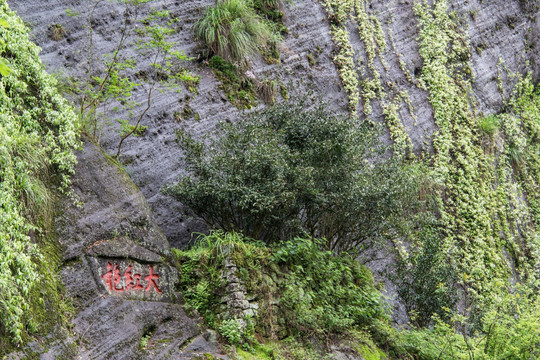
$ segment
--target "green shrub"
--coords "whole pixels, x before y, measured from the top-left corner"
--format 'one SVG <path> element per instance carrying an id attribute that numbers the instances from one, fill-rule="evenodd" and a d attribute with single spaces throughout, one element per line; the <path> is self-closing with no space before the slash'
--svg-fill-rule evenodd
<path id="1" fill-rule="evenodd" d="M 216 328 L 229 343 L 251 350 L 261 349 L 255 339 L 273 339 L 279 331 L 279 338 L 288 337 L 279 343 L 270 346 L 274 355 L 292 359 L 323 358 L 323 354 L 312 353 L 309 346 L 317 339 L 345 339 L 366 358 L 386 358 L 379 349 L 384 349 L 391 359 L 445 360 L 470 359 L 499 360 L 507 359 L 522 360 L 536 360 L 540 354 L 540 301 L 532 286 L 517 285 L 512 289 L 499 292 L 489 308 L 484 309 L 480 327 L 473 328 L 464 317 L 453 314 L 449 308 L 444 320 L 435 313 L 427 329 L 410 324 L 406 329 L 392 327 L 384 311 L 385 305 L 368 269 L 349 256 L 338 256 L 322 249 L 320 240 L 298 238 L 269 247 L 237 234 L 218 231 L 199 238 L 189 251 L 172 250 L 181 265 L 180 291 L 185 295 L 187 305 L 198 309 L 210 326 Z M 227 258 L 232 259 L 238 268 L 237 276 L 242 277 L 248 293 L 256 298 L 259 304 L 259 310 L 254 324 L 245 328 L 238 319 L 218 320 L 222 310 L 220 306 L 225 284 L 219 279 Z M 270 327 L 270 332 L 262 330 Z"/>
<path id="2" fill-rule="evenodd" d="M 197 37 L 204 42 L 212 54 L 219 55 L 230 61 L 235 61 L 245 65 L 248 59 L 263 49 L 271 37 L 272 32 L 268 24 L 256 14 L 249 1 L 243 0 L 218 0 L 215 6 L 206 9 L 203 17 L 196 23 L 194 27 Z"/>
<path id="3" fill-rule="evenodd" d="M 205 319 L 209 326 L 216 328 L 219 324 L 216 318 L 216 308 L 221 302 L 221 266 L 226 256 L 236 252 L 243 254 L 252 261 L 256 262 L 268 256 L 268 250 L 257 243 L 244 238 L 239 233 L 224 233 L 220 230 L 207 235 L 199 236 L 189 251 L 181 251 L 177 249 L 172 250 L 180 262 L 180 287 L 188 306 L 198 311 Z"/>
<path id="4" fill-rule="evenodd" d="M 379 292 L 374 286 L 372 276 L 368 269 L 349 256 L 336 256 L 330 252 L 322 249 L 323 241 L 303 238 L 298 238 L 269 247 L 238 234 L 216 231 L 207 236 L 200 236 L 192 249 L 185 251 L 173 250 L 181 265 L 180 288 L 189 306 L 194 308 L 233 345 L 253 343 L 254 331 L 267 327 L 274 329 L 280 328 L 279 333 L 307 338 L 313 336 L 322 337 L 345 332 L 356 327 L 371 326 L 376 319 L 385 320 L 385 315 Z M 231 259 L 238 268 L 236 275 L 243 280 L 249 294 L 255 295 L 258 300 L 260 310 L 252 325 L 247 318 L 247 326 L 240 325 L 239 319 L 220 320 L 220 298 L 224 293 L 221 275 L 226 257 Z M 271 299 L 277 300 L 278 307 L 271 306 Z M 269 278 L 277 279 L 272 285 L 267 282 Z"/>
<path id="5" fill-rule="evenodd" d="M 433 314 L 438 315 L 441 319 L 448 320 L 448 309 L 453 309 L 457 301 L 457 291 L 456 286 L 458 278 L 456 265 L 449 262 L 442 246 L 443 236 L 438 224 L 433 219 L 431 223 L 425 223 L 421 229 L 417 230 L 410 240 L 408 253 L 407 257 L 399 257 L 393 276 L 393 281 L 397 286 L 397 292 L 404 303 L 412 322 L 418 326 L 430 326 Z"/>
<path id="6" fill-rule="evenodd" d="M 219 333 L 232 345 L 238 345 L 242 342 L 243 332 L 242 325 L 238 319 L 229 319 L 223 321 L 218 328 Z"/>
<path id="7" fill-rule="evenodd" d="M 312 336 L 310 335 L 326 336 L 333 333 L 344 333 L 348 330 L 361 326 L 370 326 L 375 319 L 384 319 L 384 313 L 379 292 L 374 288 L 372 275 L 369 270 L 350 257 L 346 256 L 336 257 L 332 252 L 321 250 L 324 245 L 324 241 L 301 238 L 297 238 L 274 246 L 272 254 L 271 262 L 285 269 L 284 280 L 279 286 L 280 297 L 279 302 L 280 317 L 284 320 L 290 335 Z"/>
<path id="8" fill-rule="evenodd" d="M 50 36 L 53 40 L 58 41 L 62 40 L 66 34 L 66 31 L 64 27 L 60 24 L 52 24 L 49 28 Z"/>
<path id="9" fill-rule="evenodd" d="M 482 320 L 482 328 L 475 332 L 455 316 L 449 324 L 435 315 L 433 325 L 429 328 L 418 328 L 414 327 L 406 331 L 393 329 L 387 325 L 378 326 L 379 334 L 387 344 L 390 354 L 397 358 L 431 360 L 464 360 L 468 359 L 499 360 L 507 359 L 518 360 L 529 360 L 538 359 L 540 355 L 540 303 L 536 294 L 518 285 L 516 289 L 501 296 L 496 297 L 492 306 L 484 311 L 485 315 Z M 462 329 L 460 334 L 456 329 Z"/>
<path id="10" fill-rule="evenodd" d="M 220 334 L 226 339 L 229 344 L 236 346 L 240 346 L 246 350 L 252 350 L 252 344 L 257 343 L 253 335 L 254 329 L 254 325 L 252 319 L 248 318 L 241 319 L 237 318 L 223 320 L 220 324 L 217 329 Z"/>
<path id="11" fill-rule="evenodd" d="M 497 299 L 496 304 L 487 312 L 483 319 L 483 333 L 486 339 L 481 343 L 484 354 L 487 358 L 496 359 L 510 359 L 514 360 L 529 359 L 531 360 L 540 358 L 540 299 L 535 291 L 527 290 L 523 291 L 518 284 L 518 288 Z"/>
<path id="12" fill-rule="evenodd" d="M 186 164 L 192 175 L 184 177 L 176 184 L 166 187 L 164 191 L 190 207 L 210 225 L 229 231 L 241 231 L 247 236 L 268 242 L 287 239 L 302 234 L 329 240 L 327 246 L 339 251 L 354 249 L 361 250 L 386 236 L 401 231 L 407 209 L 416 201 L 416 181 L 414 173 L 398 159 L 382 157 L 387 149 L 378 139 L 378 133 L 369 122 L 358 123 L 337 115 L 322 103 L 310 110 L 304 101 L 281 104 L 255 113 L 235 124 L 224 125 L 223 134 L 206 146 L 184 133 L 180 133 L 180 144 L 185 153 Z"/>

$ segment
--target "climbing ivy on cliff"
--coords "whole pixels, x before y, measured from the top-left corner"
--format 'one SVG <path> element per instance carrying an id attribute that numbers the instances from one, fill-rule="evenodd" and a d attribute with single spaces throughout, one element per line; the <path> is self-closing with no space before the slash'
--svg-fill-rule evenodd
<path id="1" fill-rule="evenodd" d="M 387 45 L 385 34 L 377 18 L 366 11 L 367 2 L 363 0 L 324 0 L 323 3 L 331 23 L 331 34 L 336 48 L 333 60 L 338 69 L 341 79 L 349 100 L 348 108 L 352 117 L 358 116 L 359 101 L 363 100 L 363 114 L 369 117 L 372 113 L 372 101 L 378 101 L 381 108 L 390 135 L 395 144 L 395 154 L 401 156 L 410 155 L 412 150 L 412 143 L 403 125 L 399 115 L 399 109 L 403 101 L 412 109 L 406 91 L 400 91 L 395 83 L 389 81 L 386 89 L 383 83 L 380 68 L 387 72 L 388 67 L 384 57 L 384 52 Z M 349 40 L 349 24 L 354 24 L 361 41 L 364 45 L 367 62 L 362 59 L 355 60 L 355 52 Z"/>
<path id="2" fill-rule="evenodd" d="M 0 17 L 7 19 L 8 26 L 0 27 L 0 55 L 9 62 L 9 72 L 0 75 L 0 333 L 5 329 L 15 343 L 21 341 L 28 329 L 35 329 L 36 324 L 30 311 L 31 303 L 38 301 L 39 292 L 35 292 L 36 287 L 43 286 L 40 265 L 45 260 L 41 257 L 39 239 L 44 237 L 51 219 L 53 191 L 50 184 L 55 183 L 65 190 L 70 183 L 69 176 L 73 171 L 76 160 L 72 150 L 78 144 L 74 114 L 63 98 L 57 93 L 54 80 L 46 73 L 38 55 L 40 49 L 29 40 L 28 30 L 20 19 L 8 7 L 5 1 L 0 1 Z"/>
<path id="3" fill-rule="evenodd" d="M 349 100 L 349 109 L 353 117 L 357 115 L 361 100 L 365 117 L 371 116 L 373 104 L 378 103 L 398 156 L 410 154 L 412 144 L 400 117 L 400 109 L 403 103 L 407 106 L 411 117 L 416 118 L 407 92 L 391 81 L 383 80 L 388 69 L 384 54 L 389 43 L 407 80 L 413 85 L 427 92 L 438 130 L 433 137 L 433 153 L 428 156 L 431 163 L 430 171 L 434 186 L 438 218 L 432 230 L 436 236 L 426 237 L 437 242 L 437 256 L 444 256 L 446 265 L 456 273 L 447 275 L 454 283 L 445 282 L 441 289 L 449 285 L 458 293 L 464 313 L 480 315 L 482 308 L 492 302 L 493 295 L 510 291 L 510 279 L 523 282 L 538 279 L 538 227 L 540 203 L 538 184 L 540 169 L 538 142 L 538 93 L 529 77 L 510 73 L 507 81 L 517 81 L 514 92 L 505 100 L 505 113 L 486 117 L 477 111 L 473 89 L 474 75 L 470 62 L 470 44 L 461 19 L 456 13 L 449 10 L 447 1 L 415 1 L 414 12 L 417 17 L 419 52 L 423 62 L 419 75 L 412 76 L 397 51 L 390 28 L 383 28 L 366 0 L 324 0 L 322 3 L 328 15 L 332 37 L 336 47 L 334 59 Z M 433 244 L 416 243 L 417 234 L 411 234 L 409 250 L 400 253 L 410 269 L 412 259 L 422 258 L 424 250 Z M 349 40 L 352 29 L 356 30 L 364 49 L 360 58 Z M 497 84 L 502 89 L 502 79 Z"/>
<path id="4" fill-rule="evenodd" d="M 470 292 L 477 294 L 490 292 L 491 280 L 496 278 L 506 280 L 508 276 L 502 255 L 502 248 L 491 226 L 490 195 L 491 189 L 489 162 L 481 148 L 466 92 L 470 84 L 460 73 L 451 68 L 451 57 L 463 54 L 468 57 L 468 48 L 463 45 L 463 37 L 447 12 L 447 5 L 445 1 L 436 1 L 432 9 L 428 4 L 416 3 L 415 11 L 419 18 L 420 30 L 420 54 L 424 60 L 422 78 L 427 85 L 436 123 L 439 129 L 433 141 L 434 151 L 433 165 L 435 176 L 445 184 L 444 189 L 439 197 L 445 241 L 444 246 L 450 259 L 461 263 L 461 284 Z"/>
<path id="5" fill-rule="evenodd" d="M 537 248 L 538 237 L 533 221 L 536 213 L 538 168 L 536 137 L 538 126 L 538 101 L 532 99 L 533 90 L 529 78 L 522 78 L 518 83 L 513 97 L 508 105 L 513 114 L 502 114 L 502 132 L 494 134 L 499 122 L 490 120 L 495 128 L 486 131 L 486 122 L 474 113 L 474 99 L 471 95 L 472 72 L 469 65 L 470 49 L 467 37 L 459 28 L 457 16 L 449 11 L 446 0 L 439 0 L 431 5 L 425 2 L 418 2 L 414 8 L 419 21 L 420 54 L 424 62 L 421 77 L 429 93 L 429 97 L 438 131 L 433 138 L 433 175 L 444 185 L 438 195 L 443 241 L 441 248 L 450 262 L 456 265 L 466 311 L 483 308 L 493 301 L 494 295 L 508 291 L 510 277 L 515 276 L 519 282 L 536 277 L 534 269 L 539 259 L 533 248 Z M 492 146 L 495 136 L 503 144 L 501 150 Z"/>

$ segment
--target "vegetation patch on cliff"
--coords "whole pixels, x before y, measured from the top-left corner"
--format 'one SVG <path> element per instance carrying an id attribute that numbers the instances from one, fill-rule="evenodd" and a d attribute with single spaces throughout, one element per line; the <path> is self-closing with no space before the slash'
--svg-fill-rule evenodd
<path id="1" fill-rule="evenodd" d="M 221 87 L 230 102 L 240 109 L 250 108 L 255 105 L 257 91 L 266 103 L 273 103 L 273 97 L 268 101 L 266 81 L 258 81 L 252 73 L 246 70 L 250 67 L 250 62 L 256 55 L 262 55 L 268 63 L 280 63 L 278 44 L 282 34 L 288 32 L 282 23 L 283 16 L 281 0 L 250 1 L 246 0 L 218 0 L 214 6 L 206 8 L 203 15 L 194 26 L 195 33 L 198 39 L 204 43 L 208 51 L 206 55 L 210 58 L 208 64 L 222 83 Z"/>
<path id="2" fill-rule="evenodd" d="M 251 114 L 238 123 L 224 125 L 222 134 L 207 145 L 184 133 L 180 134 L 180 145 L 185 152 L 186 163 L 192 174 L 185 176 L 177 183 L 167 187 L 165 191 L 190 207 L 210 225 L 229 231 L 241 231 L 247 236 L 270 243 L 304 234 L 327 240 L 327 247 L 338 252 L 347 251 L 361 252 L 387 240 L 394 234 L 402 232 L 407 226 L 408 215 L 422 202 L 416 195 L 422 174 L 421 165 L 410 166 L 397 157 L 393 158 L 386 156 L 389 148 L 381 143 L 378 137 L 380 133 L 370 122 L 356 123 L 346 117 L 333 114 L 323 102 L 310 109 L 308 100 L 291 101 Z"/>
<path id="3" fill-rule="evenodd" d="M 50 306 L 58 285 L 55 275 L 53 258 L 44 256 L 42 250 L 51 234 L 54 195 L 58 187 L 63 192 L 70 183 L 69 176 L 72 172 L 76 160 L 72 150 L 78 146 L 76 116 L 63 98 L 58 94 L 55 82 L 51 76 L 47 75 L 38 56 L 39 48 L 28 39 L 28 29 L 3 1 L 0 5 L 0 14 L 7 22 L 0 29 L 0 54 L 10 70 L 0 76 L 0 301 L 0 354 L 11 343 L 18 343 L 28 338 L 29 334 L 37 331 L 43 322 L 39 313 L 45 314 L 45 308 Z"/>
<path id="4" fill-rule="evenodd" d="M 534 249 L 538 249 L 538 234 L 533 221 L 535 208 L 536 184 L 538 163 L 534 154 L 537 148 L 535 137 L 538 119 L 538 108 L 530 80 L 524 78 L 519 82 L 509 107 L 515 114 L 501 115 L 503 131 L 494 135 L 500 123 L 492 118 L 478 119 L 474 111 L 474 104 L 469 95 L 471 87 L 471 70 L 468 62 L 470 47 L 464 34 L 459 31 L 456 16 L 448 11 L 446 1 L 437 1 L 432 5 L 417 2 L 415 10 L 420 22 L 420 54 L 424 61 L 421 77 L 429 92 L 436 123 L 439 129 L 434 138 L 433 173 L 444 185 L 438 195 L 440 213 L 442 242 L 440 248 L 456 273 L 462 302 L 461 311 L 472 316 L 479 316 L 493 300 L 495 295 L 511 292 L 509 283 L 512 275 L 520 282 L 536 281 L 538 277 L 538 257 Z M 490 145 L 494 140 L 484 139 L 487 132 L 504 146 L 498 150 Z"/>
<path id="5" fill-rule="evenodd" d="M 327 339 L 336 334 L 341 334 L 353 328 L 369 328 L 378 320 L 382 321 L 386 318 L 379 291 L 375 288 L 370 271 L 349 256 L 334 256 L 332 252 L 324 250 L 324 241 L 307 238 L 296 238 L 270 247 L 235 233 L 226 233 L 219 231 L 206 236 L 200 236 L 193 247 L 187 251 L 173 250 L 180 264 L 181 276 L 180 289 L 184 294 L 187 304 L 203 315 L 209 325 L 218 330 L 222 337 L 231 344 L 252 352 L 272 340 L 288 338 L 292 341 L 312 337 Z M 244 302 L 245 306 L 239 308 L 235 304 Z M 262 343 L 256 339 L 266 339 Z M 234 266 L 234 272 L 228 272 Z"/>
<path id="6" fill-rule="evenodd" d="M 382 76 L 379 66 L 387 72 L 388 68 L 384 55 L 386 44 L 385 34 L 377 17 L 368 13 L 368 2 L 361 0 L 325 0 L 323 3 L 331 23 L 331 33 L 336 49 L 336 54 L 333 59 L 338 69 L 344 87 L 349 99 L 349 110 L 353 118 L 357 116 L 360 100 L 363 99 L 363 111 L 366 116 L 372 115 L 372 101 L 378 100 L 390 135 L 395 144 L 394 149 L 395 154 L 399 156 L 412 156 L 412 143 L 403 125 L 399 115 L 399 110 L 402 102 L 406 103 L 410 110 L 412 110 L 407 92 L 398 90 L 398 86 L 391 79 L 387 79 L 388 89 L 383 86 Z M 362 59 L 355 60 L 355 52 L 350 43 L 348 25 L 354 24 L 363 43 L 367 59 L 367 66 Z"/>

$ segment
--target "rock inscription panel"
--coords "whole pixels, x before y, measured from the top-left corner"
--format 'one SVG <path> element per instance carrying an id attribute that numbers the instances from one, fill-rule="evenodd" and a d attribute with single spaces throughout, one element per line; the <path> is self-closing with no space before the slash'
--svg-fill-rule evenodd
<path id="1" fill-rule="evenodd" d="M 173 293 L 175 274 L 171 268 L 163 263 L 145 262 L 140 262 L 134 259 L 127 258 L 127 259 L 101 257 L 99 258 L 91 258 L 96 274 L 96 278 L 101 288 L 105 290 L 109 295 L 136 300 L 163 301 L 170 301 Z"/>
<path id="2" fill-rule="evenodd" d="M 149 265 L 149 274 L 143 277 L 140 273 L 133 273 L 133 264 L 129 264 L 122 276 L 120 267 L 118 263 L 113 264 L 109 262 L 107 263 L 106 272 L 101 277 L 110 293 L 116 292 L 120 293 L 134 291 L 143 291 L 148 292 L 155 291 L 159 294 L 164 293 L 158 286 L 158 282 L 160 277 L 159 274 L 155 273 L 153 265 Z M 144 279 L 144 283 L 140 283 L 142 278 Z"/>

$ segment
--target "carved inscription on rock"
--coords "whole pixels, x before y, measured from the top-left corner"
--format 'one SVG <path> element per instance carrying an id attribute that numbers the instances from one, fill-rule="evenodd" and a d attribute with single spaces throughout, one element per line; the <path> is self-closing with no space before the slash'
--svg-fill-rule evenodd
<path id="1" fill-rule="evenodd" d="M 161 295 L 163 290 L 160 290 L 157 284 L 159 280 L 160 276 L 154 272 L 154 269 L 152 265 L 149 266 L 149 274 L 143 278 L 146 286 L 141 285 L 141 280 L 142 274 L 132 272 L 133 267 L 130 263 L 122 276 L 118 263 L 113 264 L 109 261 L 107 264 L 107 270 L 101 277 L 107 287 L 111 292 L 115 292 L 144 291 L 148 292 L 154 290 Z"/>
<path id="2" fill-rule="evenodd" d="M 97 279 L 109 295 L 141 300 L 167 301 L 171 296 L 171 279 L 174 278 L 169 267 L 158 263 L 141 263 L 135 260 L 126 259 L 102 258 L 94 258 Z"/>

